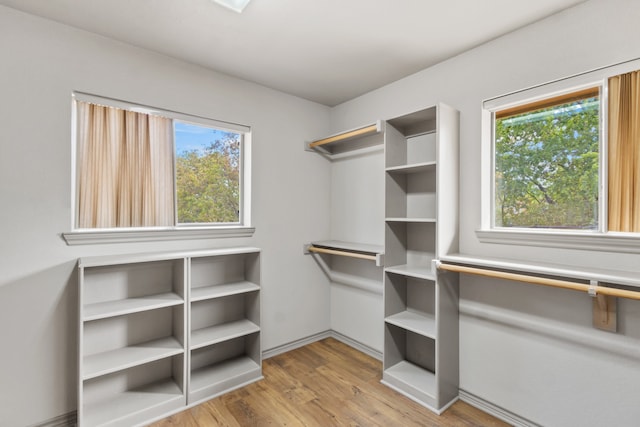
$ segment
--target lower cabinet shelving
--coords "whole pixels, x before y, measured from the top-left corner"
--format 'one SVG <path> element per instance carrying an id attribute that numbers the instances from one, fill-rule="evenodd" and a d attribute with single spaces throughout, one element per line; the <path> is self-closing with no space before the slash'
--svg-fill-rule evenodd
<path id="1" fill-rule="evenodd" d="M 255 332 L 251 334 L 242 336 L 191 351 L 190 388 L 188 398 L 188 403 L 193 404 L 247 384 L 262 377 L 261 370 L 259 344 L 259 333 Z"/>
<path id="2" fill-rule="evenodd" d="M 143 424 L 149 420 L 183 408 L 186 403 L 184 393 L 183 355 L 163 359 L 92 379 L 85 382 L 83 389 L 84 398 L 81 425 L 118 426 L 129 426 Z"/>
<path id="3" fill-rule="evenodd" d="M 79 295 L 80 307 L 79 342 L 78 426 L 133 426 L 142 425 L 261 378 L 260 287 L 260 250 L 255 248 L 232 248 L 209 251 L 83 258 L 79 260 Z"/>
<path id="4" fill-rule="evenodd" d="M 457 359 L 452 361 L 451 355 L 458 355 L 457 305 L 458 291 L 456 277 L 442 277 L 426 271 L 392 267 L 385 269 L 385 344 L 383 362 L 383 383 L 438 413 L 447 408 L 457 397 L 457 386 L 458 380 Z"/>

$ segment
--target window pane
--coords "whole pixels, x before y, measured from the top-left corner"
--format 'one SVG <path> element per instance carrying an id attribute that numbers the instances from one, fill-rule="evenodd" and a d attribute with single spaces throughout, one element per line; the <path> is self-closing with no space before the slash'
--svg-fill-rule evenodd
<path id="1" fill-rule="evenodd" d="M 600 108 L 599 95 L 567 102 L 568 97 L 559 104 L 528 110 L 519 109 L 517 115 L 502 117 L 495 120 L 495 194 L 494 217 L 496 227 L 554 228 L 577 229 L 598 229 L 599 167 L 599 126 Z"/>
<path id="2" fill-rule="evenodd" d="M 242 134 L 189 123 L 174 121 L 176 156 L 176 178 L 177 214 L 179 223 L 240 223 L 240 167 Z"/>

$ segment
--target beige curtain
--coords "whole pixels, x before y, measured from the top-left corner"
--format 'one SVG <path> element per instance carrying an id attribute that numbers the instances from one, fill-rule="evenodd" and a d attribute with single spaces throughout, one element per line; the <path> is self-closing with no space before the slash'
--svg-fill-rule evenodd
<path id="1" fill-rule="evenodd" d="M 612 231 L 640 232 L 640 70 L 609 78 L 609 129 L 608 142 L 609 146 L 608 161 L 609 174 L 608 203 L 608 229 Z"/>
<path id="2" fill-rule="evenodd" d="M 77 102 L 78 139 L 78 228 L 91 228 L 169 226 L 174 224 L 173 155 L 173 133 L 171 119 L 83 102 Z"/>

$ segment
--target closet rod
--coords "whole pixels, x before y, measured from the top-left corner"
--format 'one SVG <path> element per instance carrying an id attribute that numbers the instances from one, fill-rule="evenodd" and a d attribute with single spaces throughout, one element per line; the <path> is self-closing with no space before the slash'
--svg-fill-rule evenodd
<path id="1" fill-rule="evenodd" d="M 313 148 L 319 146 L 343 140 L 345 140 L 359 136 L 377 132 L 378 128 L 377 123 L 372 125 L 357 129 L 337 135 L 318 140 L 313 142 L 309 144 L 309 148 Z"/>
<path id="2" fill-rule="evenodd" d="M 447 264 L 439 262 L 436 267 L 441 270 L 477 275 L 494 278 L 517 281 L 534 284 L 586 292 L 594 296 L 598 294 L 637 300 L 640 300 L 640 292 L 600 286 L 596 286 L 585 284 L 567 281 L 507 272 L 498 271 L 481 268 L 463 266 L 455 264 Z"/>
<path id="3" fill-rule="evenodd" d="M 311 252 L 321 253 L 334 255 L 338 255 L 356 258 L 360 259 L 371 260 L 376 261 L 376 255 L 368 255 L 359 253 L 329 249 L 322 248 L 311 246 L 307 249 Z"/>

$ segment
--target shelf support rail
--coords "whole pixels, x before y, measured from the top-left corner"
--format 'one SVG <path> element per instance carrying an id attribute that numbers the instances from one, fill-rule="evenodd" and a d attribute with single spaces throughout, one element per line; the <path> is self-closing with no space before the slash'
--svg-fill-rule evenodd
<path id="1" fill-rule="evenodd" d="M 592 280 L 587 284 L 530 275 L 500 271 L 483 268 L 463 266 L 456 264 L 450 264 L 437 261 L 435 264 L 439 270 L 477 275 L 487 277 L 521 282 L 584 292 L 588 293 L 593 299 L 593 318 L 595 327 L 606 330 L 615 332 L 617 327 L 616 323 L 617 305 L 617 297 L 636 300 L 640 300 L 640 292 L 636 291 L 621 289 L 599 285 L 598 281 Z"/>

